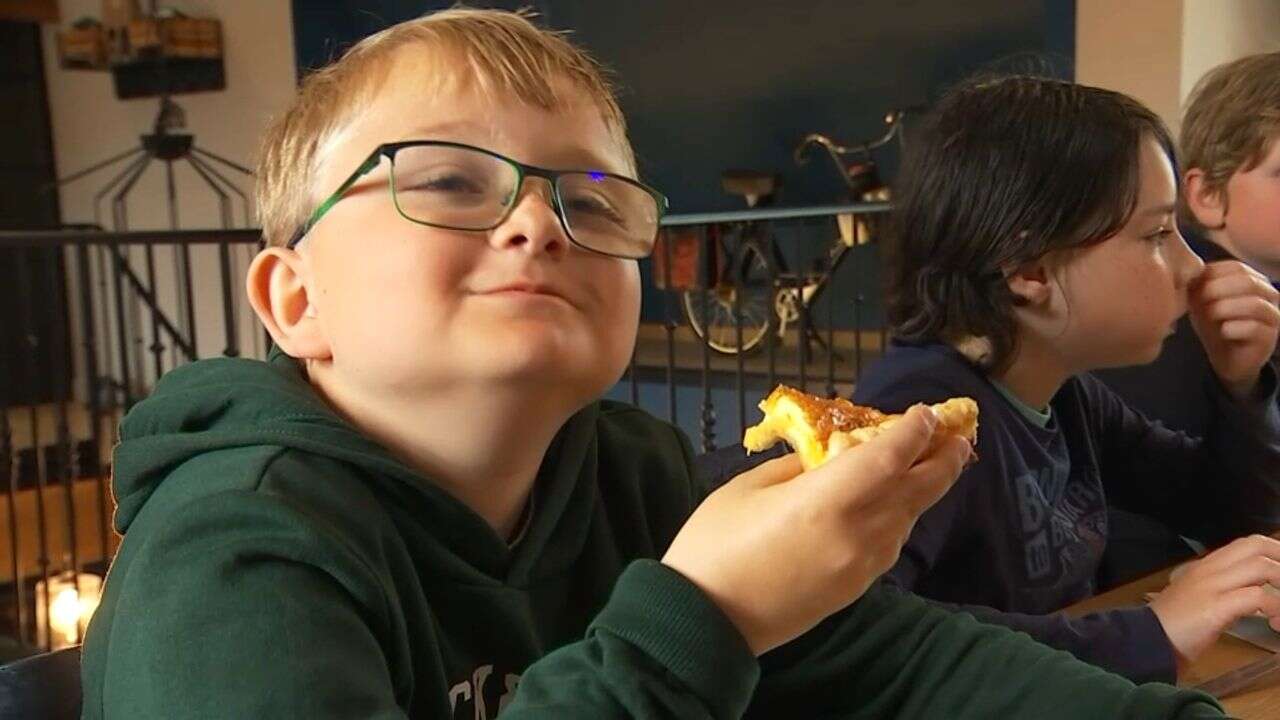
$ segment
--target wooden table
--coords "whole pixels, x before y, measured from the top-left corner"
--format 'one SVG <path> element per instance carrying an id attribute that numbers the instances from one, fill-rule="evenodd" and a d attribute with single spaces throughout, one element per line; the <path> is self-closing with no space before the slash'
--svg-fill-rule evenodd
<path id="1" fill-rule="evenodd" d="M 1269 655 L 1268 651 L 1224 633 L 1188 670 L 1179 680 L 1179 686 L 1192 686 Z M 1280 673 L 1275 673 L 1261 679 L 1251 687 L 1220 701 L 1230 715 L 1246 720 L 1280 720 Z M 1144 604 L 1147 593 L 1160 591 L 1167 586 L 1169 570 L 1163 570 L 1068 607 L 1066 611 L 1069 615 L 1076 616 L 1094 611 Z"/>

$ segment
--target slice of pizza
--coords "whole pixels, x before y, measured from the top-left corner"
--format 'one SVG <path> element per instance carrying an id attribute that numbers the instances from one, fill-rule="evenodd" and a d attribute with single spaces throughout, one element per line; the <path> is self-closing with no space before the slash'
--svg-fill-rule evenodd
<path id="1" fill-rule="evenodd" d="M 808 470 L 818 467 L 840 452 L 870 439 L 883 432 L 902 416 L 883 413 L 873 408 L 855 405 L 844 398 L 828 399 L 808 394 L 780 384 L 759 406 L 764 414 L 763 421 L 745 431 L 743 445 L 750 452 L 761 452 L 783 439 L 799 454 L 803 467 Z M 972 398 L 958 397 L 931 406 L 940 419 L 935 435 L 951 434 L 966 438 L 972 444 L 976 444 L 978 405 Z"/>

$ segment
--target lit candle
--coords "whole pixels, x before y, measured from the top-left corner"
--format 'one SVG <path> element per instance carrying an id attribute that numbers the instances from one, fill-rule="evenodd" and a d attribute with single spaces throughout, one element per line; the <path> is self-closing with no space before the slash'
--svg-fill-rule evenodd
<path id="1" fill-rule="evenodd" d="M 100 602 L 102 580 L 97 575 L 82 573 L 77 576 L 70 571 L 49 578 L 47 596 L 44 581 L 36 582 L 35 594 L 37 613 L 37 643 L 43 648 L 48 642 L 53 651 L 80 643 L 90 618 Z"/>

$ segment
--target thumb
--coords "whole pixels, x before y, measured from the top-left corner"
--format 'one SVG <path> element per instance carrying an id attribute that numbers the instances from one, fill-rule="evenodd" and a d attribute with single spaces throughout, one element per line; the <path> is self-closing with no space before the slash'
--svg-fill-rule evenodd
<path id="1" fill-rule="evenodd" d="M 881 434 L 865 444 L 888 457 L 890 467 L 903 471 L 913 466 L 930 447 L 940 419 L 930 406 L 918 403 L 894 422 L 886 426 Z"/>
<path id="2" fill-rule="evenodd" d="M 897 475 L 912 467 L 929 448 L 939 420 L 935 412 L 926 405 L 919 404 L 909 409 L 905 414 L 885 424 L 883 432 L 858 446 L 839 454 L 818 470 L 844 478 L 852 472 L 863 474 L 874 468 L 884 475 Z"/>

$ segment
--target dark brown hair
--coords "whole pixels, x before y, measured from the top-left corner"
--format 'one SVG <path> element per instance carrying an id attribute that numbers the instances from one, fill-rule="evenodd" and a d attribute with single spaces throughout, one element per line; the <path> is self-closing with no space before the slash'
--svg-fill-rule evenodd
<path id="1" fill-rule="evenodd" d="M 1017 76 L 970 81 L 950 91 L 927 117 L 910 144 L 895 195 L 894 228 L 885 250 L 888 319 L 895 338 L 908 342 L 960 342 L 972 338 L 986 339 L 991 349 L 980 362 L 990 372 L 1006 368 L 1017 348 L 1017 333 L 1012 310 L 1016 299 L 1008 288 L 1004 270 L 1041 257 L 1051 251 L 1085 246 L 1116 234 L 1134 211 L 1138 195 L 1140 146 L 1144 137 L 1153 136 L 1174 160 L 1173 142 L 1161 119 L 1138 101 L 1116 92 L 1045 78 Z"/>

